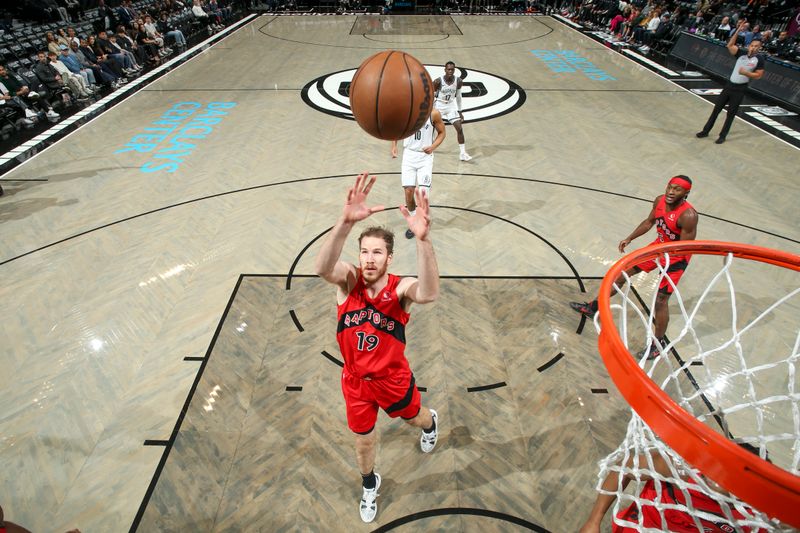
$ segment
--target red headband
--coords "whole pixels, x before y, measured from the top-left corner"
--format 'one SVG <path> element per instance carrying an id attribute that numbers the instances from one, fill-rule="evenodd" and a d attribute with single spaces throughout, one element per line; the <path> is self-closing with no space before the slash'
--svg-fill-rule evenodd
<path id="1" fill-rule="evenodd" d="M 687 191 L 691 190 L 692 186 L 691 182 L 684 178 L 679 176 L 674 176 L 676 177 L 671 178 L 668 183 L 677 185 L 681 187 Z"/>

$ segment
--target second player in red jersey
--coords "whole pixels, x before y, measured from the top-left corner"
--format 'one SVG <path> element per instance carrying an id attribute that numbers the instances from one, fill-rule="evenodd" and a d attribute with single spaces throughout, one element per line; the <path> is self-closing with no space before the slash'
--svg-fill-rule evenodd
<path id="1" fill-rule="evenodd" d="M 636 238 L 647 233 L 655 224 L 657 231 L 657 238 L 652 243 L 695 239 L 699 215 L 686 199 L 692 187 L 692 180 L 684 175 L 678 175 L 669 180 L 665 193 L 654 200 L 648 217 L 641 222 L 628 237 L 619 242 L 618 249 L 620 253 L 624 253 L 626 247 Z M 662 348 L 666 343 L 664 339 L 669 321 L 668 300 L 688 265 L 689 260 L 688 256 L 670 256 L 668 265 L 663 255 L 657 259 L 641 263 L 629 269 L 614 282 L 617 286 L 622 287 L 628 278 L 640 272 L 650 272 L 659 265 L 666 268 L 666 275 L 660 282 L 654 310 L 654 340 L 650 345 L 636 355 L 641 358 L 646 355 L 650 358 L 659 357 Z M 570 302 L 571 307 L 582 314 L 592 317 L 597 311 L 597 298 L 589 302 Z"/>

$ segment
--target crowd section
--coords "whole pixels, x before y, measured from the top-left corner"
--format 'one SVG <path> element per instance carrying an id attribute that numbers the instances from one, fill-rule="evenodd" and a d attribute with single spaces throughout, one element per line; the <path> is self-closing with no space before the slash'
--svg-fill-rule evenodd
<path id="1" fill-rule="evenodd" d="M 781 60 L 800 64 L 800 31 L 790 34 L 792 17 L 797 16 L 798 3 L 787 0 L 738 0 L 734 1 L 714 0 L 684 1 L 670 0 L 586 0 L 582 2 L 558 2 L 554 7 L 564 15 L 587 26 L 608 31 L 614 39 L 639 47 L 646 52 L 653 47 L 668 51 L 682 30 L 726 43 L 741 21 L 745 21 L 745 26 L 738 36 L 738 45 L 747 47 L 753 39 L 762 41 L 762 51 Z"/>
<path id="2" fill-rule="evenodd" d="M 124 85 L 168 58 L 186 49 L 190 40 L 205 37 L 221 30 L 243 12 L 245 5 L 226 0 L 119 0 L 112 6 L 112 0 L 25 0 L 10 10 L 6 8 L 0 27 L 0 135 L 4 140 L 22 136 L 23 131 L 56 122 L 113 90 Z"/>

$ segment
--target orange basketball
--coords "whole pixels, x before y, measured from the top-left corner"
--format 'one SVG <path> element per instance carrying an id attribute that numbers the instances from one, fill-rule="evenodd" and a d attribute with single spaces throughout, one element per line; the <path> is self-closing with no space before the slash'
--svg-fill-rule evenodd
<path id="1" fill-rule="evenodd" d="M 349 89 L 350 106 L 355 119 L 361 128 L 375 137 L 386 140 L 398 140 L 406 138 L 420 129 L 432 111 L 434 94 L 432 79 L 422 64 L 412 56 L 401 51 L 387 50 L 373 55 L 365 60 L 358 69 L 354 76 Z"/>

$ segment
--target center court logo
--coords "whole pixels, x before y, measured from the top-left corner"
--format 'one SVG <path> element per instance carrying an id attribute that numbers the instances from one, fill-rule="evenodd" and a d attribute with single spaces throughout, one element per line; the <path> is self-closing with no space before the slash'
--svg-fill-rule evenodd
<path id="1" fill-rule="evenodd" d="M 522 88 L 512 81 L 481 71 L 462 68 L 458 68 L 456 74 L 463 79 L 462 96 L 462 109 L 465 122 L 475 122 L 498 117 L 514 111 L 525 102 L 526 96 Z M 356 70 L 355 68 L 322 76 L 306 84 L 301 93 L 304 102 L 318 111 L 342 118 L 354 120 L 349 103 L 349 87 Z M 433 80 L 444 75 L 444 66 L 434 65 L 424 65 Z"/>

